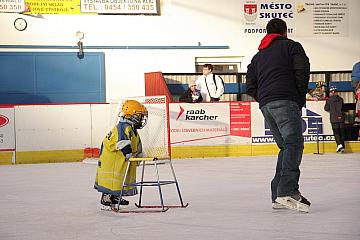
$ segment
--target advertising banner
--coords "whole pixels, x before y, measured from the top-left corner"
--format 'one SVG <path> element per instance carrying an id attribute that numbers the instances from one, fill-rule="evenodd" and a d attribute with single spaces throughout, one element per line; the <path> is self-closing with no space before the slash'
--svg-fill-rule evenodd
<path id="1" fill-rule="evenodd" d="M 325 101 L 307 101 L 306 107 L 302 109 L 303 129 L 304 142 L 316 142 L 318 137 L 320 141 L 335 141 L 333 134 L 329 118 L 329 113 L 324 110 Z M 252 138 L 252 144 L 258 144 L 275 143 L 272 134 L 268 125 L 265 121 L 261 112 L 258 107 L 258 103 L 252 101 L 251 108 L 252 116 L 251 120 Z"/>
<path id="2" fill-rule="evenodd" d="M 332 36 L 348 36 L 349 14 L 349 7 L 348 0 L 279 0 L 275 1 L 257 0 L 243 0 L 241 6 L 244 22 L 243 34 L 249 36 L 257 36 L 266 34 L 266 25 L 268 21 L 274 18 L 279 18 L 284 20 L 287 24 L 288 30 L 288 34 L 293 34 L 297 36 L 323 36 L 327 37 Z"/>
<path id="3" fill-rule="evenodd" d="M 251 103 L 249 102 L 230 102 L 230 135 L 232 136 L 251 137 Z"/>
<path id="4" fill-rule="evenodd" d="M 81 0 L 81 12 L 94 13 L 120 14 L 158 14 L 158 0 L 117 0 L 107 1 L 85 0 Z"/>
<path id="5" fill-rule="evenodd" d="M 79 14 L 81 13 L 80 8 L 80 0 L 26 0 L 25 3 L 26 3 L 26 7 L 28 11 L 25 13 L 30 14 Z"/>
<path id="6" fill-rule="evenodd" d="M 156 15 L 160 14 L 159 8 L 160 10 L 159 0 L 0 0 L 0 12 L 10 12 L 23 12 L 26 14 L 120 14 L 143 15 Z"/>
<path id="7" fill-rule="evenodd" d="M 0 3 L 0 12 L 8 12 L 17 13 L 24 12 L 25 10 L 25 0 L 1 0 Z"/>
<path id="8" fill-rule="evenodd" d="M 349 30 L 348 31 L 349 21 L 349 7 L 348 0 L 311 0 L 309 1 L 298 1 L 297 7 L 296 22 L 296 35 L 303 36 L 333 36 L 348 36 Z"/>
<path id="9" fill-rule="evenodd" d="M 9 151 L 15 151 L 15 137 L 14 112 L 14 108 L 4 108 L 0 107 L 0 152 Z"/>
<path id="10" fill-rule="evenodd" d="M 170 122 L 171 144 L 174 146 L 196 146 L 238 144 L 250 144 L 251 140 L 250 135 L 251 131 L 250 126 L 250 104 L 245 102 L 237 102 L 233 103 L 225 102 L 221 103 L 172 103 L 169 105 L 170 113 Z"/>
<path id="11" fill-rule="evenodd" d="M 276 1 L 256 0 L 243 0 L 242 5 L 242 12 L 244 19 L 244 29 L 243 34 L 251 36 L 252 34 L 257 36 L 266 34 L 266 25 L 268 21 L 274 18 L 280 18 L 284 20 L 287 24 L 289 34 L 294 33 L 296 13 L 295 7 L 295 0 L 279 1 L 281 0 Z"/>

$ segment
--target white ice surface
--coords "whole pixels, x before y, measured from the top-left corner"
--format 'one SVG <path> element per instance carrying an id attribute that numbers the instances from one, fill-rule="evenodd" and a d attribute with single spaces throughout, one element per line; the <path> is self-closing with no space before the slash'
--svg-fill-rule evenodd
<path id="1" fill-rule="evenodd" d="M 360 153 L 346 154 L 305 155 L 301 167 L 300 191 L 312 202 L 311 212 L 306 214 L 288 210 L 272 210 L 270 198 L 270 183 L 275 167 L 275 156 L 242 157 L 174 160 L 174 166 L 184 201 L 191 203 L 187 209 L 171 209 L 164 213 L 148 214 L 118 214 L 100 210 L 100 194 L 93 189 L 93 185 L 96 168 L 95 164 L 73 163 L 15 165 L 0 166 L 0 240 L 36 239 L 59 240 L 75 239 L 79 240 L 96 239 L 106 240 L 121 239 L 135 240 L 140 239 L 172 240 L 201 239 L 260 239 L 293 240 L 299 239 L 314 240 L 360 240 Z M 163 188 L 165 204 L 178 204 L 174 185 L 170 185 Z M 147 188 L 144 197 L 144 203 L 155 204 L 159 202 L 157 193 L 154 188 Z M 167 179 L 167 169 L 164 164 L 163 176 Z M 138 197 L 130 197 L 131 206 Z M 152 170 L 149 166 L 149 177 Z"/>

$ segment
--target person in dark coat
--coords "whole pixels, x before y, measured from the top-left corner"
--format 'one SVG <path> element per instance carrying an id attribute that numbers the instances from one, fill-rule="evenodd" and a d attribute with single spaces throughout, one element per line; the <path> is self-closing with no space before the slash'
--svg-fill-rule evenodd
<path id="1" fill-rule="evenodd" d="M 269 126 L 277 145 L 280 150 L 278 154 L 275 176 L 271 182 L 272 206 L 274 209 L 281 208 L 287 208 L 309 213 L 310 203 L 299 191 L 300 166 L 304 145 L 304 141 L 302 133 L 302 123 L 301 110 L 305 103 L 305 97 L 307 93 L 310 74 L 310 65 L 309 60 L 301 44 L 292 40 L 287 38 L 287 27 L 285 22 L 280 19 L 271 19 L 266 26 L 267 33 L 261 42 L 258 51 L 249 64 L 246 76 L 247 93 L 255 99 L 259 103 L 259 107 L 265 119 Z"/>
<path id="2" fill-rule="evenodd" d="M 345 116 L 343 110 L 343 103 L 344 105 L 343 99 L 338 94 L 337 89 L 335 86 L 331 86 L 330 89 L 330 96 L 327 100 L 324 107 L 324 110 L 330 113 L 330 120 L 333 132 L 337 146 L 336 152 L 339 153 L 344 153 L 345 149 L 345 128 L 344 130 L 345 124 Z"/>
<path id="3" fill-rule="evenodd" d="M 191 83 L 190 81 L 189 88 L 180 96 L 179 101 L 180 102 L 197 103 L 202 102 L 203 98 L 202 98 L 200 90 L 196 89 L 196 84 L 193 80 Z"/>
<path id="4" fill-rule="evenodd" d="M 356 102 L 355 117 L 355 123 L 356 125 L 360 125 L 360 61 L 355 64 L 354 64 L 351 76 L 353 89 L 354 89 L 355 98 Z"/>

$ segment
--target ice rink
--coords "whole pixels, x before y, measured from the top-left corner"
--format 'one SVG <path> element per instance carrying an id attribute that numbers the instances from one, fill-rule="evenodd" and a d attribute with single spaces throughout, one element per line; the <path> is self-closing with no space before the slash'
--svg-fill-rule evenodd
<path id="1" fill-rule="evenodd" d="M 100 210 L 100 194 L 93 189 L 96 165 L 81 163 L 66 163 L 15 165 L 0 166 L 0 240 L 42 239 L 53 240 L 82 239 L 100 239 L 104 240 L 123 239 L 135 240 L 139 239 L 174 240 L 197 239 L 217 240 L 222 239 L 267 239 L 346 240 L 360 240 L 360 153 L 345 154 L 305 155 L 301 166 L 302 173 L 300 181 L 301 191 L 312 203 L 311 212 L 307 214 L 289 210 L 275 210 L 271 209 L 270 190 L 270 181 L 274 172 L 276 156 L 243 157 L 172 160 L 180 186 L 184 202 L 189 202 L 189 207 L 182 209 L 171 209 L 165 213 L 121 214 Z M 165 204 L 177 204 L 178 200 L 175 190 L 175 185 L 168 185 L 163 188 Z M 155 188 L 148 188 L 144 193 L 144 203 L 159 204 L 158 196 Z M 167 178 L 167 166 L 163 165 L 161 174 Z M 131 209 L 138 197 L 131 197 L 129 209 Z"/>

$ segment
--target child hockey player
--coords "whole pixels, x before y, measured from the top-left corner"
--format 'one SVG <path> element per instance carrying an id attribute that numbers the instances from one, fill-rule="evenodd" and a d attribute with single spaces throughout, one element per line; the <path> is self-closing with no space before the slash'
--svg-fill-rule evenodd
<path id="1" fill-rule="evenodd" d="M 146 125 L 148 114 L 146 107 L 134 100 L 126 100 L 123 104 L 119 122 L 107 135 L 104 139 L 101 146 L 100 153 L 94 188 L 102 193 L 101 204 L 105 206 L 112 206 L 119 203 L 122 205 L 129 205 L 128 201 L 124 199 L 119 199 L 126 169 L 129 163 L 129 173 L 125 183 L 130 184 L 136 182 L 136 163 L 130 162 L 127 160 L 131 157 L 136 157 L 142 150 L 141 141 L 137 129 L 141 129 Z M 137 194 L 137 190 L 136 187 L 129 187 L 124 189 L 123 196 L 132 196 Z"/>

